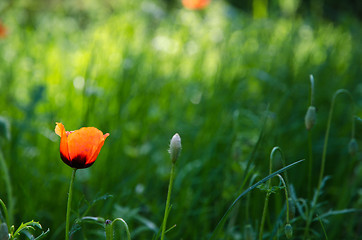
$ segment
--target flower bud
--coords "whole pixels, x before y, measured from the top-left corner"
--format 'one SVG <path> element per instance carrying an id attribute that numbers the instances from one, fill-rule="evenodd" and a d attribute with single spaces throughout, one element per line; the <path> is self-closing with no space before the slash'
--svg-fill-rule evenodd
<path id="1" fill-rule="evenodd" d="M 250 224 L 246 224 L 248 225 L 245 225 L 244 230 L 244 239 L 247 240 L 253 240 L 255 239 L 255 235 L 252 227 Z"/>
<path id="2" fill-rule="evenodd" d="M 178 133 L 176 133 L 172 138 L 170 142 L 170 146 L 169 151 L 171 158 L 172 162 L 175 163 L 179 156 L 182 148 L 181 145 L 181 139 Z"/>
<path id="3" fill-rule="evenodd" d="M 358 145 L 356 139 L 354 138 L 352 138 L 349 143 L 348 150 L 349 148 L 349 153 L 353 156 L 357 153 L 358 149 Z"/>
<path id="4" fill-rule="evenodd" d="M 316 108 L 313 106 L 309 106 L 309 107 L 305 116 L 305 125 L 307 130 L 310 130 L 314 125 L 316 121 Z"/>
<path id="5" fill-rule="evenodd" d="M 293 229 L 292 227 L 289 223 L 285 225 L 285 233 L 287 238 L 290 239 L 292 238 L 293 234 Z"/>

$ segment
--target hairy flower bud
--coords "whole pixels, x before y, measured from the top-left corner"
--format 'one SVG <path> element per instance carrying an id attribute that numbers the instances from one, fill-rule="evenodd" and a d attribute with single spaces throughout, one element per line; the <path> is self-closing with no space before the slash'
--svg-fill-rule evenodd
<path id="1" fill-rule="evenodd" d="M 313 106 L 309 106 L 309 107 L 305 116 L 305 125 L 307 130 L 310 130 L 314 125 L 316 121 L 316 108 Z"/>
<path id="2" fill-rule="evenodd" d="M 287 238 L 290 239 L 292 238 L 293 234 L 293 229 L 292 227 L 289 223 L 285 225 L 285 233 Z"/>
<path id="3" fill-rule="evenodd" d="M 357 142 L 355 138 L 352 138 L 349 143 L 349 144 L 348 148 L 349 152 L 352 156 L 356 154 L 358 150 L 358 146 Z"/>
<path id="4" fill-rule="evenodd" d="M 171 158 L 172 162 L 175 163 L 179 156 L 182 148 L 181 143 L 181 139 L 178 133 L 176 133 L 172 138 L 170 142 L 170 146 L 169 151 Z"/>

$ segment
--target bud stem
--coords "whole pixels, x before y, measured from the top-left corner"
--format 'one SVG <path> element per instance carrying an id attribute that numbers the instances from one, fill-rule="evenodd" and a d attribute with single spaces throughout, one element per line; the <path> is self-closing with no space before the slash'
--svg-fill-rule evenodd
<path id="1" fill-rule="evenodd" d="M 280 174 L 277 174 L 277 175 L 280 179 L 283 185 L 285 190 L 286 204 L 286 223 L 289 224 L 289 200 L 287 187 L 285 182 L 283 178 Z"/>
<path id="2" fill-rule="evenodd" d="M 326 156 L 328 143 L 330 129 L 331 123 L 332 118 L 334 109 L 335 101 L 336 97 L 340 94 L 344 93 L 348 95 L 349 96 L 353 107 L 353 100 L 351 95 L 349 91 L 344 89 L 338 89 L 333 96 L 331 105 L 328 118 L 327 127 L 325 137 L 324 145 L 323 149 L 321 166 L 319 180 L 318 187 L 317 191 L 319 192 L 323 178 L 325 165 Z M 354 117 L 352 117 L 352 137 L 354 137 Z M 354 116 L 354 114 L 351 115 Z"/>
<path id="3" fill-rule="evenodd" d="M 167 198 L 166 202 L 165 211 L 162 227 L 161 240 L 164 240 L 164 237 L 167 223 L 167 219 L 169 214 L 170 208 L 170 201 L 172 189 L 172 187 L 174 179 L 174 172 L 175 164 L 173 161 L 172 164 L 170 175 L 170 179 L 169 182 Z"/>
<path id="4" fill-rule="evenodd" d="M 312 136 L 312 132 L 310 131 L 308 131 L 308 154 L 309 158 L 308 165 L 308 198 L 310 198 L 312 194 L 312 183 L 311 178 L 312 180 L 313 161 L 313 151 Z"/>
<path id="5" fill-rule="evenodd" d="M 311 89 L 310 104 L 310 106 L 314 106 L 314 78 L 312 74 L 310 75 Z"/>
<path id="6" fill-rule="evenodd" d="M 309 229 L 317 203 L 319 195 L 322 185 L 323 177 L 324 173 L 325 165 L 327 150 L 329 135 L 331 124 L 334 108 L 336 97 L 341 94 L 344 93 L 349 96 L 350 99 L 352 104 L 352 137 L 353 139 L 355 130 L 354 121 L 354 102 L 351 94 L 348 90 L 344 89 L 339 89 L 333 95 L 330 109 L 328 117 L 327 126 L 324 143 L 322 155 L 321 166 L 319 178 L 318 185 L 315 195 L 315 196 L 311 205 L 311 209 L 308 215 L 304 234 L 304 238 L 307 239 L 309 236 Z"/>
<path id="7" fill-rule="evenodd" d="M 262 240 L 263 238 L 263 232 L 265 220 L 266 217 L 268 204 L 270 194 L 269 191 L 266 195 L 263 209 L 263 213 L 261 221 L 260 229 L 259 234 L 259 240 Z M 269 185 L 268 183 L 268 187 L 269 189 Z"/>
<path id="8" fill-rule="evenodd" d="M 109 219 L 109 223 L 108 221 L 107 223 L 108 219 L 105 224 L 106 240 L 113 240 L 113 226 L 111 221 Z"/>
<path id="9" fill-rule="evenodd" d="M 129 228 L 125 220 L 121 218 L 117 218 L 112 221 L 110 220 L 106 220 L 105 226 L 106 234 L 106 240 L 113 240 L 113 225 L 115 222 L 120 221 L 123 225 L 127 235 L 127 240 L 131 240 L 131 236 L 130 233 Z"/>
<path id="10" fill-rule="evenodd" d="M 259 240 L 262 240 L 263 236 L 263 232 L 264 224 L 267 212 L 268 203 L 270 194 L 270 192 L 267 192 L 265 199 L 263 211 L 263 213 L 260 226 L 259 235 Z M 269 168 L 269 176 L 272 172 L 272 164 L 274 160 L 276 151 L 277 152 L 278 150 L 280 153 L 283 166 L 284 167 L 285 167 L 285 163 L 284 156 L 283 152 L 280 147 L 277 146 L 273 148 L 270 155 Z M 269 179 L 267 185 L 267 189 L 269 189 L 271 184 L 271 179 Z M 287 180 L 287 176 L 286 174 L 286 178 Z"/>
<path id="11" fill-rule="evenodd" d="M 311 131 L 308 131 L 308 153 L 309 157 L 308 172 L 308 197 L 311 197 L 311 190 L 312 186 L 311 179 L 311 175 L 313 166 L 313 162 L 312 145 L 312 135 Z M 310 106 L 314 106 L 314 78 L 312 74 L 310 76 L 311 89 L 310 94 Z"/>

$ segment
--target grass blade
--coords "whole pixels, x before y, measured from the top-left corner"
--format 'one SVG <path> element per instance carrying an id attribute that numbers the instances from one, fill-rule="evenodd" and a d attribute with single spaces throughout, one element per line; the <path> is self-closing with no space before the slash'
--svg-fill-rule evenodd
<path id="1" fill-rule="evenodd" d="M 328 240 L 328 237 L 323 223 L 317 214 L 317 217 L 322 227 L 324 234 L 326 240 Z"/>

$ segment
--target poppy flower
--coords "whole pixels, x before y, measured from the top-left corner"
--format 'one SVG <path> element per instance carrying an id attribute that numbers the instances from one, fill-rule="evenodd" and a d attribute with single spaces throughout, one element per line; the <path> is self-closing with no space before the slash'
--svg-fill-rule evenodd
<path id="1" fill-rule="evenodd" d="M 109 133 L 104 134 L 96 128 L 92 127 L 84 127 L 74 131 L 66 131 L 62 123 L 56 123 L 55 133 L 61 137 L 60 144 L 60 154 L 62 161 L 68 165 L 73 168 L 80 169 L 90 167 L 95 161 L 103 145 L 105 140 L 109 135 Z"/>
<path id="2" fill-rule="evenodd" d="M 209 5 L 211 1 L 212 0 L 182 0 L 182 3 L 184 7 L 192 10 L 199 10 L 203 9 Z"/>
<path id="3" fill-rule="evenodd" d="M 5 26 L 0 22 L 0 38 L 5 38 L 7 34 L 7 30 Z"/>

